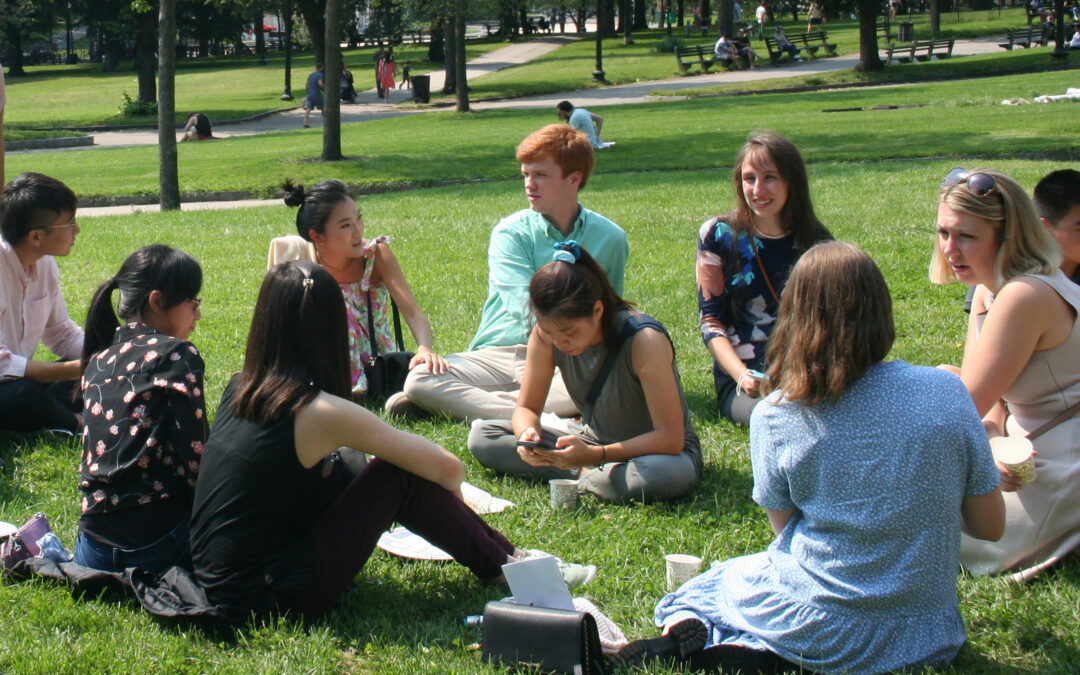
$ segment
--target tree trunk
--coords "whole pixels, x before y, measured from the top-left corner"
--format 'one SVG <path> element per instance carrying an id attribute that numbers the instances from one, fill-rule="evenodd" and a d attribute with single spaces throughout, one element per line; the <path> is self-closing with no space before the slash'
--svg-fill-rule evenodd
<path id="1" fill-rule="evenodd" d="M 735 23 L 733 0 L 719 0 L 718 4 L 717 27 L 717 35 L 719 36 L 721 32 L 727 32 L 728 36 L 734 36 L 733 24 Z"/>
<path id="2" fill-rule="evenodd" d="M 22 76 L 26 74 L 23 67 L 22 44 L 22 37 L 20 33 L 19 28 L 14 22 L 9 22 L 5 31 L 5 37 L 7 46 L 5 63 L 9 66 L 9 71 L 8 75 L 12 77 Z"/>
<path id="3" fill-rule="evenodd" d="M 464 0 L 454 0 L 454 14 L 455 36 L 454 53 L 456 90 L 457 112 L 461 113 L 468 112 L 470 108 L 466 70 L 465 29 L 465 11 Z"/>
<path id="4" fill-rule="evenodd" d="M 859 18 L 860 52 L 860 60 L 855 70 L 865 72 L 882 70 L 884 65 L 879 56 L 878 50 L 876 26 L 877 14 L 877 0 L 858 0 Z"/>
<path id="5" fill-rule="evenodd" d="M 633 4 L 634 20 L 633 25 L 633 29 L 639 31 L 648 29 L 648 21 L 647 17 L 648 7 L 648 0 L 635 0 Z"/>
<path id="6" fill-rule="evenodd" d="M 159 161 L 159 203 L 162 211 L 180 209 L 180 199 L 178 175 L 177 144 L 175 126 L 175 92 L 176 30 L 175 0 L 160 0 L 159 19 L 159 69 L 158 78 L 159 84 L 158 103 Z"/>
<path id="7" fill-rule="evenodd" d="M 136 38 L 136 67 L 138 75 L 138 101 L 150 103 L 156 101 L 155 60 L 155 50 L 157 46 L 157 26 L 158 20 L 153 11 L 148 11 L 138 16 L 138 32 Z"/>
<path id="8" fill-rule="evenodd" d="M 685 11 L 684 0 L 677 0 L 677 21 L 676 25 L 681 28 L 684 24 L 684 17 Z"/>
<path id="9" fill-rule="evenodd" d="M 342 159 L 341 144 L 340 101 L 341 53 L 340 47 L 341 35 L 341 0 L 326 0 L 325 19 L 324 96 L 323 161 L 334 161 Z"/>
<path id="10" fill-rule="evenodd" d="M 623 23 L 622 28 L 624 37 L 623 41 L 624 45 L 631 45 L 635 43 L 632 37 L 633 13 L 632 9 L 634 4 L 633 0 L 622 0 L 620 12 L 620 21 Z"/>
<path id="11" fill-rule="evenodd" d="M 444 65 L 444 70 L 445 76 L 444 81 L 443 94 L 451 94 L 456 92 L 456 25 L 452 10 L 451 15 L 446 18 L 443 25 L 446 58 Z"/>
<path id="12" fill-rule="evenodd" d="M 428 47 L 428 52 L 427 57 L 429 62 L 439 63 L 445 61 L 445 47 L 443 26 L 445 22 L 440 18 L 431 24 L 429 30 L 431 38 Z"/>
<path id="13" fill-rule="evenodd" d="M 938 37 L 940 30 L 940 22 L 941 0 L 930 0 L 930 19 L 931 33 L 933 37 Z"/>
<path id="14" fill-rule="evenodd" d="M 263 22 L 264 14 L 262 6 L 258 6 L 253 10 L 255 35 L 255 49 L 258 56 L 260 65 L 266 65 L 266 51 L 265 34 L 263 30 L 264 20 Z"/>
<path id="15" fill-rule="evenodd" d="M 312 42 L 313 53 L 317 61 L 325 60 L 325 33 L 324 4 L 320 2 L 302 2 L 297 6 L 308 29 L 309 36 Z"/>

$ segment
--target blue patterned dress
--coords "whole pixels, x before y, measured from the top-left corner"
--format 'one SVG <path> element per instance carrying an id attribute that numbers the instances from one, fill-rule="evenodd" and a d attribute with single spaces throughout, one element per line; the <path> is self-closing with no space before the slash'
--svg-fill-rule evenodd
<path id="1" fill-rule="evenodd" d="M 696 617 L 710 629 L 709 646 L 727 644 L 768 651 L 818 672 L 882 673 L 910 666 L 948 664 L 967 639 L 956 595 L 962 499 L 990 492 L 1000 481 L 982 425 L 971 398 L 959 378 L 943 371 L 896 361 L 874 365 L 838 399 L 809 407 L 780 400 L 776 391 L 753 411 L 750 428 L 755 502 L 770 510 L 796 509 L 791 519 L 765 552 L 723 561 L 662 599 L 654 612 L 657 626 Z"/>

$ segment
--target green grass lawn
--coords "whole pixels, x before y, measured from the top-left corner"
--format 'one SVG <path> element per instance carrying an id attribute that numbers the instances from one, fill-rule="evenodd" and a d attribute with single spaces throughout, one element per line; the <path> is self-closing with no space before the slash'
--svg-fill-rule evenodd
<path id="1" fill-rule="evenodd" d="M 156 125 L 156 116 L 140 117 L 122 116 L 118 111 L 124 91 L 134 98 L 138 93 L 137 77 L 130 62 L 122 62 L 117 72 L 103 73 L 100 64 L 26 67 L 28 77 L 7 79 L 8 106 L 5 111 L 5 128 L 145 124 Z M 293 54 L 291 84 L 294 101 L 280 101 L 284 86 L 284 54 L 274 51 L 267 58 L 267 65 L 259 66 L 255 56 L 215 57 L 179 61 L 176 79 L 176 120 L 181 124 L 191 111 L 203 112 L 215 120 L 238 119 L 266 111 L 300 105 L 304 95 L 306 78 L 314 69 L 314 58 L 310 52 Z M 373 47 L 344 50 L 343 59 L 353 73 L 358 91 L 374 87 Z M 398 64 L 410 59 L 413 74 L 421 74 L 442 66 L 426 62 L 427 45 L 404 45 L 394 51 Z M 492 39 L 468 40 L 467 57 L 471 59 L 506 44 Z"/>
<path id="2" fill-rule="evenodd" d="M 85 136 L 86 134 L 74 131 L 56 130 L 35 130 L 13 129 L 4 128 L 4 142 L 51 138 L 72 137 L 78 137 Z"/>
<path id="3" fill-rule="evenodd" d="M 752 482 L 745 431 L 717 420 L 708 357 L 697 332 L 693 271 L 696 228 L 705 218 L 731 207 L 730 169 L 710 169 L 594 176 L 582 201 L 625 227 L 632 245 L 625 295 L 671 329 L 694 421 L 706 459 L 705 477 L 689 497 L 672 504 L 605 506 L 587 497 L 580 512 L 552 512 L 545 486 L 491 475 L 470 458 L 465 446 L 467 426 L 444 421 L 413 423 L 410 428 L 445 445 L 467 463 L 468 480 L 515 502 L 518 507 L 488 519 L 514 541 L 598 565 L 600 573 L 585 593 L 632 637 L 652 636 L 651 611 L 664 592 L 663 553 L 694 553 L 710 561 L 762 550 L 772 538 L 764 512 L 749 499 Z M 503 672 L 483 665 L 473 646 L 480 632 L 461 626 L 462 617 L 480 612 L 486 601 L 504 596 L 504 590 L 481 586 L 464 568 L 451 564 L 404 562 L 377 551 L 342 604 L 325 620 L 309 625 L 290 620 L 273 620 L 224 635 L 155 623 L 128 599 L 75 600 L 58 584 L 32 582 L 0 585 L 0 671 L 21 674 L 75 672 L 393 672 Z M 937 185 L 952 164 L 977 165 L 981 161 L 959 157 L 945 161 L 815 161 L 810 168 L 812 193 L 820 216 L 835 235 L 869 250 L 883 270 L 895 300 L 898 339 L 890 356 L 928 365 L 960 361 L 964 319 L 959 307 L 964 288 L 932 286 L 927 279 Z M 205 272 L 204 317 L 192 338 L 208 363 L 207 400 L 214 411 L 229 374 L 238 369 L 269 239 L 293 230 L 294 212 L 281 206 L 258 209 L 81 219 L 82 232 L 72 255 L 60 261 L 63 287 L 73 316 L 80 316 L 96 284 L 113 273 L 130 250 L 153 241 L 180 246 L 200 260 Z M 369 196 L 360 200 L 370 234 L 396 234 L 395 251 L 436 331 L 436 349 L 445 353 L 466 348 L 486 293 L 486 240 L 496 219 L 526 205 L 518 182 L 496 182 Z M 1080 562 L 1073 559 L 1023 588 L 995 579 L 960 579 L 960 598 L 970 637 L 952 672 L 1009 673 L 1068 673 L 1080 670 Z M 20 523 L 40 509 L 47 512 L 64 543 L 72 545 L 78 516 L 74 443 L 44 441 L 0 444 L 0 519 Z M 1059 162 L 1009 160 L 990 163 L 1016 176 L 1028 188 Z M 738 146 L 737 138 L 716 132 L 714 123 L 702 139 L 719 164 L 729 164 Z M 981 127 L 985 153 L 1003 146 L 994 119 Z M 802 142 L 825 144 L 807 132 Z"/>
<path id="4" fill-rule="evenodd" d="M 1075 71 L 1054 71 L 1034 77 L 1023 75 L 875 89 L 750 96 L 594 109 L 605 118 L 605 137 L 619 144 L 598 154 L 598 173 L 722 167 L 730 165 L 734 152 L 750 130 L 769 127 L 792 137 L 813 160 L 858 160 L 995 153 L 1047 152 L 1080 147 L 1080 107 L 1067 103 L 1044 106 L 1000 106 L 1000 100 L 1061 91 L 1075 84 Z M 266 195 L 288 176 L 308 183 L 328 176 L 364 186 L 485 178 L 506 180 L 519 174 L 513 147 L 531 131 L 557 119 L 551 110 L 497 110 L 460 115 L 445 111 L 344 126 L 341 141 L 346 160 L 327 165 L 315 160 L 322 151 L 322 130 L 295 131 L 179 146 L 180 187 L 182 191 L 246 190 Z M 158 193 L 157 147 L 144 147 L 8 156 L 6 169 L 11 176 L 32 169 L 65 180 L 83 198 Z M 827 112 L 823 110 L 877 105 L 920 105 L 925 107 L 881 111 Z"/>

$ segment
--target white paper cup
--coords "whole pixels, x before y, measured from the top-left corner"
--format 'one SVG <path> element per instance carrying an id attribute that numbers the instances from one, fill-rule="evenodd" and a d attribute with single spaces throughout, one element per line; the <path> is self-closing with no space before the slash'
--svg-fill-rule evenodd
<path id="1" fill-rule="evenodd" d="M 1035 481 L 1036 475 L 1033 444 L 1027 438 L 1009 436 L 996 439 L 992 449 L 995 459 L 1007 468 L 1026 485 Z"/>
<path id="2" fill-rule="evenodd" d="M 697 556 L 682 554 L 669 554 L 665 556 L 666 566 L 666 582 L 668 591 L 673 591 L 684 583 L 698 574 L 703 560 Z"/>
<path id="3" fill-rule="evenodd" d="M 579 491 L 579 481 L 572 479 L 552 479 L 549 481 L 550 491 L 550 497 L 552 506 L 559 509 L 572 509 L 578 507 Z"/>

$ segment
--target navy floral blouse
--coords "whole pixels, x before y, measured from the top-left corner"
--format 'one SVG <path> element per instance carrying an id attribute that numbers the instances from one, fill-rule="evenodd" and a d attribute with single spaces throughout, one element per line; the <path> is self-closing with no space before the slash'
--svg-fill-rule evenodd
<path id="1" fill-rule="evenodd" d="M 201 455 L 209 431 L 203 394 L 204 362 L 193 344 L 165 335 L 140 322 L 118 327 L 112 345 L 89 359 L 81 383 L 84 401 L 83 455 L 80 462 L 81 511 L 84 516 L 113 512 L 169 500 L 182 500 L 190 508 Z"/>
<path id="2" fill-rule="evenodd" d="M 725 337 L 730 341 L 736 353 L 748 367 L 760 368 L 764 361 L 768 339 L 775 324 L 779 304 L 761 273 L 760 260 L 777 295 L 781 294 L 796 256 L 794 235 L 776 239 L 760 239 L 741 229 L 737 234 L 727 222 L 715 217 L 704 223 L 699 229 L 696 273 L 699 308 L 699 326 L 706 344 L 716 337 Z"/>

